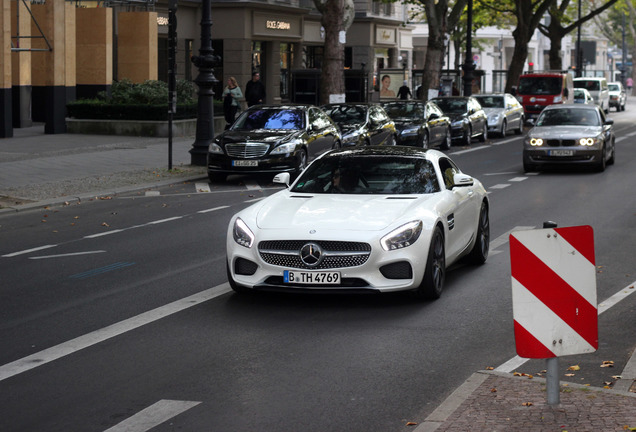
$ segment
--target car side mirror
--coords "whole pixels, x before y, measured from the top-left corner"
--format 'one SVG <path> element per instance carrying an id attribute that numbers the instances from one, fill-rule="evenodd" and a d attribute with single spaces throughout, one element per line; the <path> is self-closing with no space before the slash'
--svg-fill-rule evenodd
<path id="1" fill-rule="evenodd" d="M 474 179 L 470 176 L 462 173 L 458 173 L 453 176 L 453 187 L 462 187 L 473 186 L 474 184 Z"/>
<path id="2" fill-rule="evenodd" d="M 439 118 L 440 116 L 436 113 L 431 113 L 428 118 L 430 120 L 434 120 Z"/>
<path id="3" fill-rule="evenodd" d="M 530 118 L 532 119 L 527 119 L 526 122 L 529 126 L 534 126 L 535 124 L 535 119 L 534 119 Z"/>
<path id="4" fill-rule="evenodd" d="M 291 178 L 289 173 L 279 173 L 274 177 L 273 182 L 273 183 L 286 185 L 288 188 L 290 185 L 290 178 Z"/>
<path id="5" fill-rule="evenodd" d="M 607 118 L 604 123 L 606 125 L 612 125 L 614 124 L 614 120 L 610 118 Z"/>

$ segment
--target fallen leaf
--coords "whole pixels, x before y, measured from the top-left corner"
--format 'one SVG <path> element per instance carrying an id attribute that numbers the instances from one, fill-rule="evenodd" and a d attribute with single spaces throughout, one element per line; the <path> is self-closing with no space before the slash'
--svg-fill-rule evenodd
<path id="1" fill-rule="evenodd" d="M 620 375 L 616 375 L 611 377 L 616 380 L 621 379 L 622 379 L 622 376 Z"/>
<path id="2" fill-rule="evenodd" d="M 71 204 L 67 201 L 65 201 L 64 204 L 66 206 L 70 205 Z"/>
<path id="3" fill-rule="evenodd" d="M 578 365 L 574 365 L 567 368 L 569 369 L 566 370 L 576 371 L 580 370 L 580 366 Z"/>
<path id="4" fill-rule="evenodd" d="M 565 376 L 570 377 L 572 377 L 576 375 L 573 373 L 566 373 Z"/>
<path id="5" fill-rule="evenodd" d="M 487 369 L 485 370 L 494 370 L 494 367 L 489 366 L 485 368 Z"/>
<path id="6" fill-rule="evenodd" d="M 41 220 L 41 222 L 46 223 L 44 222 L 48 222 L 45 220 Z"/>
<path id="7" fill-rule="evenodd" d="M 79 219 L 79 216 L 75 216 L 74 219 Z"/>
<path id="8" fill-rule="evenodd" d="M 614 362 L 612 361 L 603 361 L 600 367 L 604 368 L 608 367 L 612 367 L 614 366 Z"/>
<path id="9" fill-rule="evenodd" d="M 110 227 L 110 225 L 105 222 L 104 221 L 101 225 L 101 226 Z"/>
<path id="10" fill-rule="evenodd" d="M 525 402 L 521 404 L 524 406 L 531 406 L 534 404 L 531 402 Z"/>
<path id="11" fill-rule="evenodd" d="M 490 391 L 492 392 L 490 393 L 496 393 L 497 391 L 497 389 L 496 388 L 492 388 Z"/>
<path id="12" fill-rule="evenodd" d="M 406 426 L 414 426 L 418 424 L 414 422 L 413 422 L 408 422 L 407 421 Z"/>
<path id="13" fill-rule="evenodd" d="M 51 208 L 49 206 L 46 206 L 43 208 L 47 210 Z"/>

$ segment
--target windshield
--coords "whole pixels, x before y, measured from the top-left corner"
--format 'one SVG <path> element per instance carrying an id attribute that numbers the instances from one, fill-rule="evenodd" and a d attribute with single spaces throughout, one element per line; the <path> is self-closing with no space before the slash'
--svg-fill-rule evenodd
<path id="1" fill-rule="evenodd" d="M 593 109 L 553 109 L 551 110 L 544 110 L 539 117 L 536 124 L 538 126 L 557 126 L 561 125 L 570 126 L 600 126 L 600 121 L 598 113 Z"/>
<path id="2" fill-rule="evenodd" d="M 327 105 L 324 110 L 332 119 L 335 122 L 340 125 L 346 125 L 361 124 L 366 122 L 367 114 L 367 107 L 360 105 Z"/>
<path id="3" fill-rule="evenodd" d="M 562 88 L 562 77 L 540 77 L 532 76 L 530 77 L 521 77 L 517 91 L 518 94 L 527 95 L 554 95 L 561 94 Z"/>
<path id="4" fill-rule="evenodd" d="M 467 112 L 467 100 L 462 98 L 451 98 L 445 99 L 444 97 L 440 99 L 434 99 L 433 102 L 445 113 L 463 113 Z"/>
<path id="5" fill-rule="evenodd" d="M 504 98 L 500 96 L 475 96 L 475 97 L 483 108 L 504 108 Z"/>
<path id="6" fill-rule="evenodd" d="M 610 91 L 620 92 L 620 87 L 616 84 L 609 84 L 608 86 Z"/>
<path id="7" fill-rule="evenodd" d="M 394 156 L 344 156 L 326 157 L 317 160 L 303 172 L 290 192 L 295 192 L 319 194 L 327 193 L 334 194 L 422 194 L 439 192 L 440 188 L 433 164 L 426 159 Z"/>
<path id="8" fill-rule="evenodd" d="M 390 118 L 395 119 L 422 119 L 424 115 L 425 108 L 423 103 L 386 103 L 381 105 L 385 110 Z"/>
<path id="9" fill-rule="evenodd" d="M 577 80 L 575 81 L 574 82 L 574 87 L 579 88 L 584 88 L 588 90 L 589 91 L 596 91 L 600 90 L 600 82 L 596 80 Z"/>
<path id="10" fill-rule="evenodd" d="M 282 129 L 301 130 L 305 128 L 305 118 L 304 111 L 300 109 L 257 109 L 244 112 L 231 127 L 232 130 L 253 130 L 262 129 L 269 130 Z"/>

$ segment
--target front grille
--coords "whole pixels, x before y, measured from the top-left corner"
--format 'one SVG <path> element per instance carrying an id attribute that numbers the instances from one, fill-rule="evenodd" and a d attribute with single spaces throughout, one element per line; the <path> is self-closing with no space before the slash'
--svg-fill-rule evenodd
<path id="1" fill-rule="evenodd" d="M 576 140 L 570 139 L 566 139 L 562 140 L 558 139 L 548 139 L 547 141 L 546 139 L 546 144 L 551 147 L 568 146 L 576 146 Z"/>
<path id="2" fill-rule="evenodd" d="M 266 241 L 260 242 L 258 248 L 261 258 L 268 264 L 289 268 L 308 269 L 314 270 L 353 267 L 362 265 L 367 261 L 371 251 L 371 247 L 368 243 L 356 242 L 330 241 L 298 240 L 282 240 L 278 241 Z M 319 245 L 323 253 L 323 258 L 319 265 L 312 267 L 306 265 L 300 258 L 300 250 L 306 243 L 315 243 Z"/>
<path id="3" fill-rule="evenodd" d="M 248 158 L 256 158 L 261 157 L 265 155 L 269 149 L 269 145 L 265 144 L 255 143 L 235 143 L 231 144 L 226 144 L 225 149 L 229 157 Z"/>

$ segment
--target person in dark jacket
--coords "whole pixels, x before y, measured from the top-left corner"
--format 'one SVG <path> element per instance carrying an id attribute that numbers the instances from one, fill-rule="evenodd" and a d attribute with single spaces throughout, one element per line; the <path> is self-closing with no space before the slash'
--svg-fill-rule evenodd
<path id="1" fill-rule="evenodd" d="M 245 87 L 245 97 L 248 107 L 255 105 L 262 104 L 265 100 L 265 88 L 264 84 L 260 80 L 260 73 L 255 71 L 252 75 L 252 80 L 248 81 Z"/>
<path id="2" fill-rule="evenodd" d="M 401 99 L 404 100 L 408 99 L 413 96 L 412 95 L 411 91 L 407 84 L 406 80 L 403 81 L 403 85 L 399 88 L 397 96 Z"/>

